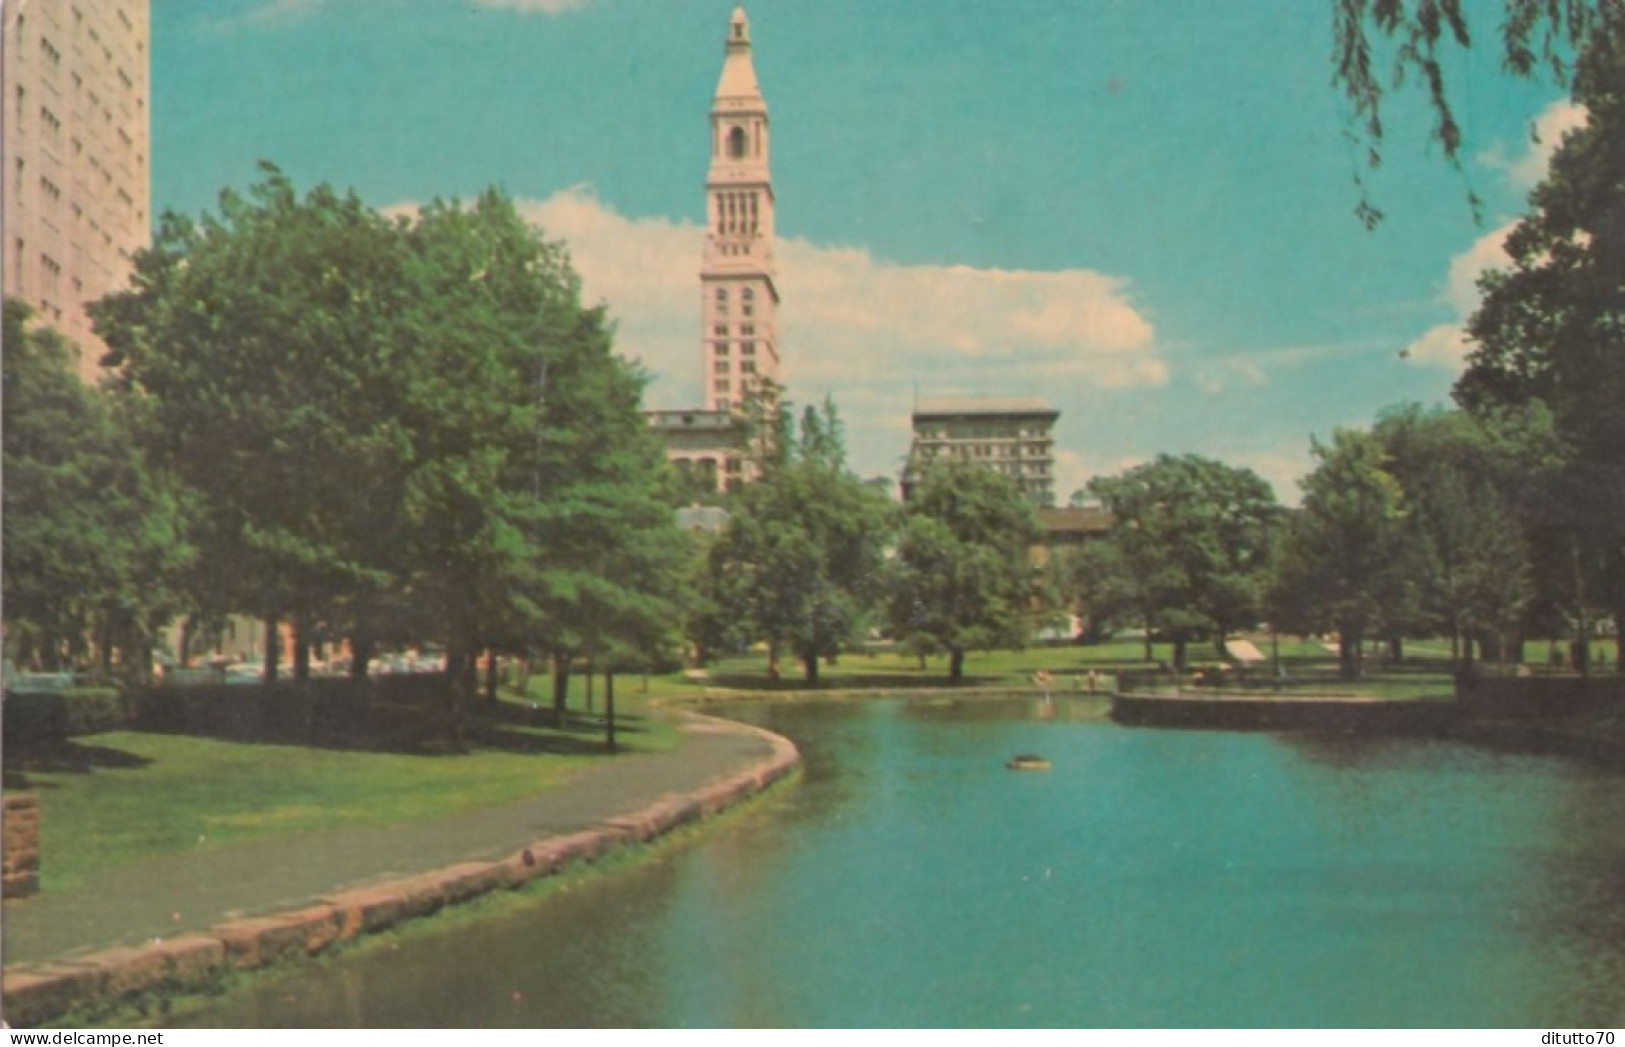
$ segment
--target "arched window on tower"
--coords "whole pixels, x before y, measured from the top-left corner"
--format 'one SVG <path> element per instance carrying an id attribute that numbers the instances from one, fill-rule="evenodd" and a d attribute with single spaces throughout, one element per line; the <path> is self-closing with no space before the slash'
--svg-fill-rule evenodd
<path id="1" fill-rule="evenodd" d="M 745 156 L 746 148 L 746 131 L 741 127 L 736 125 L 728 133 L 728 156 L 733 159 L 741 159 Z"/>

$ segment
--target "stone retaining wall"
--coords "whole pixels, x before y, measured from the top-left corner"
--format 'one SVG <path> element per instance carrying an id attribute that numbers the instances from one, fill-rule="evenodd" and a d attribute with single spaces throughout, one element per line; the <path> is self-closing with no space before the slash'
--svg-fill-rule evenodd
<path id="1" fill-rule="evenodd" d="M 1485 718 L 1545 720 L 1580 714 L 1603 713 L 1625 713 L 1625 676 L 1614 675 L 1585 678 L 1574 676 L 1539 676 L 1525 677 L 1483 675 L 1466 677 L 1458 681 L 1456 691 L 1458 700 L 1468 712 Z"/>
<path id="2" fill-rule="evenodd" d="M 3 837 L 0 842 L 0 896 L 7 898 L 24 897 L 37 892 L 40 860 L 39 826 L 39 811 L 36 797 L 25 792 L 5 795 L 3 806 Z"/>
<path id="3" fill-rule="evenodd" d="M 685 824 L 703 819 L 761 792 L 799 767 L 800 755 L 789 740 L 748 726 L 729 724 L 730 729 L 757 731 L 773 743 L 773 755 L 761 764 L 687 794 L 665 796 L 641 810 L 567 836 L 537 839 L 500 861 L 465 863 L 407 878 L 330 894 L 295 912 L 228 921 L 201 932 L 133 948 L 119 947 L 54 962 L 5 966 L 3 974 L 4 1019 L 12 1028 L 38 1026 L 74 1009 L 110 1004 L 147 993 L 174 993 L 204 989 L 229 972 L 264 967 L 293 957 L 316 955 L 338 944 L 501 889 L 511 889 L 579 863 L 591 862 L 619 848 L 647 842 Z"/>

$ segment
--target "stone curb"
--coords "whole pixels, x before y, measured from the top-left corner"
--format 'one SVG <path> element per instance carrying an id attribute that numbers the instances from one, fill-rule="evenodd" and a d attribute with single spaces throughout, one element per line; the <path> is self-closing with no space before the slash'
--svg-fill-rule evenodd
<path id="1" fill-rule="evenodd" d="M 701 728 L 754 732 L 770 742 L 774 751 L 765 761 L 686 794 L 666 794 L 644 808 L 579 832 L 535 840 L 503 860 L 460 863 L 443 869 L 330 894 L 297 911 L 221 922 L 205 931 L 131 947 L 121 946 L 52 961 L 4 966 L 0 981 L 5 1023 L 12 1028 L 34 1027 L 81 1006 L 119 1001 L 153 991 L 169 993 L 203 990 L 230 972 L 265 967 L 294 957 L 316 955 L 336 945 L 502 889 L 512 889 L 578 864 L 589 863 L 623 847 L 647 843 L 683 825 L 700 821 L 755 795 L 795 770 L 802 760 L 793 742 L 758 728 L 688 712 Z"/>

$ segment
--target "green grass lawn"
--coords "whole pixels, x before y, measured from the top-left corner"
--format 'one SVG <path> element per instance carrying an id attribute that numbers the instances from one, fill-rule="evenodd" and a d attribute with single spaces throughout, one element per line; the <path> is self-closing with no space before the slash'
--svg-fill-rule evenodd
<path id="1" fill-rule="evenodd" d="M 927 657 L 923 669 L 919 658 L 882 647 L 840 655 L 835 665 L 821 665 L 818 684 L 808 685 L 799 662 L 781 658 L 779 680 L 769 679 L 765 654 L 760 651 L 714 660 L 701 676 L 692 672 L 653 678 L 651 691 L 664 699 L 694 698 L 720 690 L 752 694 L 815 691 L 903 691 L 951 687 L 946 656 Z M 1443 698 L 1453 694 L 1449 642 L 1436 639 L 1405 642 L 1405 662 L 1386 667 L 1377 654 L 1368 654 L 1365 676 L 1356 682 L 1339 680 L 1336 645 L 1295 637 L 1246 636 L 1268 659 L 1278 654 L 1288 676 L 1278 689 L 1286 693 L 1336 693 L 1400 699 Z M 1089 645 L 1034 647 L 1021 651 L 970 652 L 966 658 L 962 688 L 1034 688 L 1033 676 L 1042 669 L 1053 674 L 1052 689 L 1061 694 L 1086 690 L 1088 673 L 1093 670 L 1102 691 L 1113 685 L 1116 672 L 1172 664 L 1172 644 L 1153 643 L 1149 663 L 1143 642 L 1132 640 Z M 1194 642 L 1187 647 L 1187 663 L 1193 668 L 1219 661 L 1211 644 Z M 1545 669 L 1548 645 L 1534 641 L 1526 646 L 1525 657 L 1533 672 Z M 1273 691 L 1277 688 L 1268 664 L 1252 669 L 1250 686 Z M 1607 660 L 1608 672 L 1618 665 L 1617 645 L 1611 639 L 1593 646 Z"/>
<path id="2" fill-rule="evenodd" d="M 7 787 L 27 787 L 40 798 L 43 845 L 50 857 L 42 866 L 42 888 L 48 890 L 70 888 L 87 874 L 144 858 L 265 836 L 356 826 L 376 826 L 447 816 L 507 802 L 548 789 L 588 764 L 614 758 L 601 751 L 602 722 L 578 714 L 562 732 L 529 715 L 528 705 L 509 694 L 504 707 L 522 714 L 503 718 L 498 734 L 458 755 L 416 755 L 234 742 L 202 737 L 123 731 L 78 737 L 60 751 L 10 760 Z M 678 731 L 666 718 L 651 716 L 646 697 L 617 681 L 618 743 L 625 752 L 665 750 L 677 745 Z"/>

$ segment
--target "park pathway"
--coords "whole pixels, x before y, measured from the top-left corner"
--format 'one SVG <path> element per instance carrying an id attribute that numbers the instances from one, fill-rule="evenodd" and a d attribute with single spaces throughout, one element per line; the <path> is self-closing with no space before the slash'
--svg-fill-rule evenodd
<path id="1" fill-rule="evenodd" d="M 668 796 L 690 793 L 771 758 L 773 740 L 752 728 L 683 713 L 682 739 L 670 752 L 629 755 L 593 765 L 532 798 L 444 818 L 385 827 L 287 835 L 142 861 L 90 877 L 72 890 L 6 902 L 0 913 L 0 937 L 5 965 L 53 960 L 118 945 L 134 945 L 204 929 L 228 920 L 297 910 L 332 892 L 445 868 L 461 862 L 501 859 L 538 839 L 578 832 L 644 808 Z"/>

